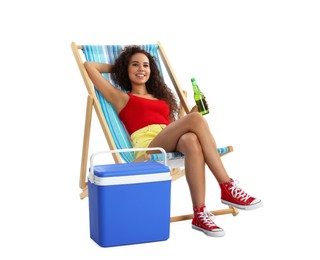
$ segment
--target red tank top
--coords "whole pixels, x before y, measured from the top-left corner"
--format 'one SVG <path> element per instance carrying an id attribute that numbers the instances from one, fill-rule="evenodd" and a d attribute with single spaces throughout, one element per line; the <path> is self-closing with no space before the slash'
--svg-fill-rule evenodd
<path id="1" fill-rule="evenodd" d="M 125 126 L 130 135 L 136 131 L 142 128 L 152 124 L 163 124 L 168 125 L 170 121 L 169 120 L 170 109 L 168 105 L 165 101 L 161 100 L 154 100 L 140 97 L 133 95 L 129 92 L 129 100 L 125 107 L 119 112 L 119 117 Z"/>

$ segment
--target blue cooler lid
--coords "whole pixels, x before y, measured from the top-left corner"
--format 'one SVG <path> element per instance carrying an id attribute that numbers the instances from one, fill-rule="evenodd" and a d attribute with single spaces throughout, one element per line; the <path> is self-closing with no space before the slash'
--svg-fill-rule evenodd
<path id="1" fill-rule="evenodd" d="M 136 183 L 149 182 L 171 180 L 170 170 L 168 166 L 154 161 L 148 161 L 146 162 L 137 162 L 116 164 L 98 165 L 93 167 L 93 176 L 89 175 L 89 181 L 98 185 L 108 185 L 125 184 Z"/>

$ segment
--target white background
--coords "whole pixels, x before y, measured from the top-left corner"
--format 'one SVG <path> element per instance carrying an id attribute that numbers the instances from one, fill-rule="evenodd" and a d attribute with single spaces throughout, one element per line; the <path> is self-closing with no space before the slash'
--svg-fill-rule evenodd
<path id="1" fill-rule="evenodd" d="M 127 256 L 142 259 L 159 259 L 179 257 L 198 257 L 228 259 L 268 259 L 275 257 L 315 259 L 320 224 L 316 213 L 319 200 L 318 184 L 319 164 L 319 117 L 320 21 L 318 1 L 272 1 L 128 1 L 71 0 L 62 2 L 29 0 L 31 1 L 5 1 L 0 4 L 1 52 L 0 152 L 1 170 L 0 259 L 38 258 L 49 259 L 122 259 Z M 100 248 L 89 238 L 88 199 L 80 200 L 78 184 L 87 93 L 69 45 L 74 41 L 78 44 L 113 44 L 154 43 L 159 39 L 162 43 L 181 85 L 191 93 L 190 78 L 194 76 L 209 102 L 210 114 L 206 116 L 219 146 L 233 145 L 235 152 L 222 158 L 231 177 L 239 180 L 242 188 L 263 200 L 265 206 L 255 211 L 240 212 L 238 216 L 218 216 L 215 222 L 226 230 L 226 236 L 222 238 L 211 238 L 191 229 L 190 221 L 171 223 L 170 240 L 159 242 L 109 248 Z M 172 213 L 191 214 L 190 197 L 185 179 L 173 183 L 172 196 Z M 207 205 L 209 209 L 225 208 L 220 202 L 218 186 L 208 171 Z M 101 129 L 94 117 L 89 153 L 107 148 Z M 122 212 L 130 218 L 130 212 Z"/>

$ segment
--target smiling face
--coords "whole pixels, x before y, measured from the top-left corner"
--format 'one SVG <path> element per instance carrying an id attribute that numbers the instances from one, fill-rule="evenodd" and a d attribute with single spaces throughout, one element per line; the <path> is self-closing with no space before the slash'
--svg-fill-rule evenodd
<path id="1" fill-rule="evenodd" d="M 145 86 L 145 84 L 148 80 L 150 76 L 151 71 L 150 69 L 150 65 L 148 57 L 144 54 L 142 53 L 137 53 L 131 56 L 128 67 L 128 74 L 129 78 L 131 81 L 132 87 L 135 86 L 141 86 L 141 85 Z"/>

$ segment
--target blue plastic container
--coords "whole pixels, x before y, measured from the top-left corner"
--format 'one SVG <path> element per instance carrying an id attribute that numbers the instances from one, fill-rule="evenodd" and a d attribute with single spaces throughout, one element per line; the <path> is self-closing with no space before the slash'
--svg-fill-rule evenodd
<path id="1" fill-rule="evenodd" d="M 137 162 L 135 163 L 130 163 L 103 165 L 93 166 L 93 174 L 89 174 L 88 183 L 89 204 L 90 236 L 96 243 L 102 247 L 107 247 L 132 244 L 168 240 L 170 231 L 170 211 L 171 177 L 169 167 L 157 162 Z"/>

